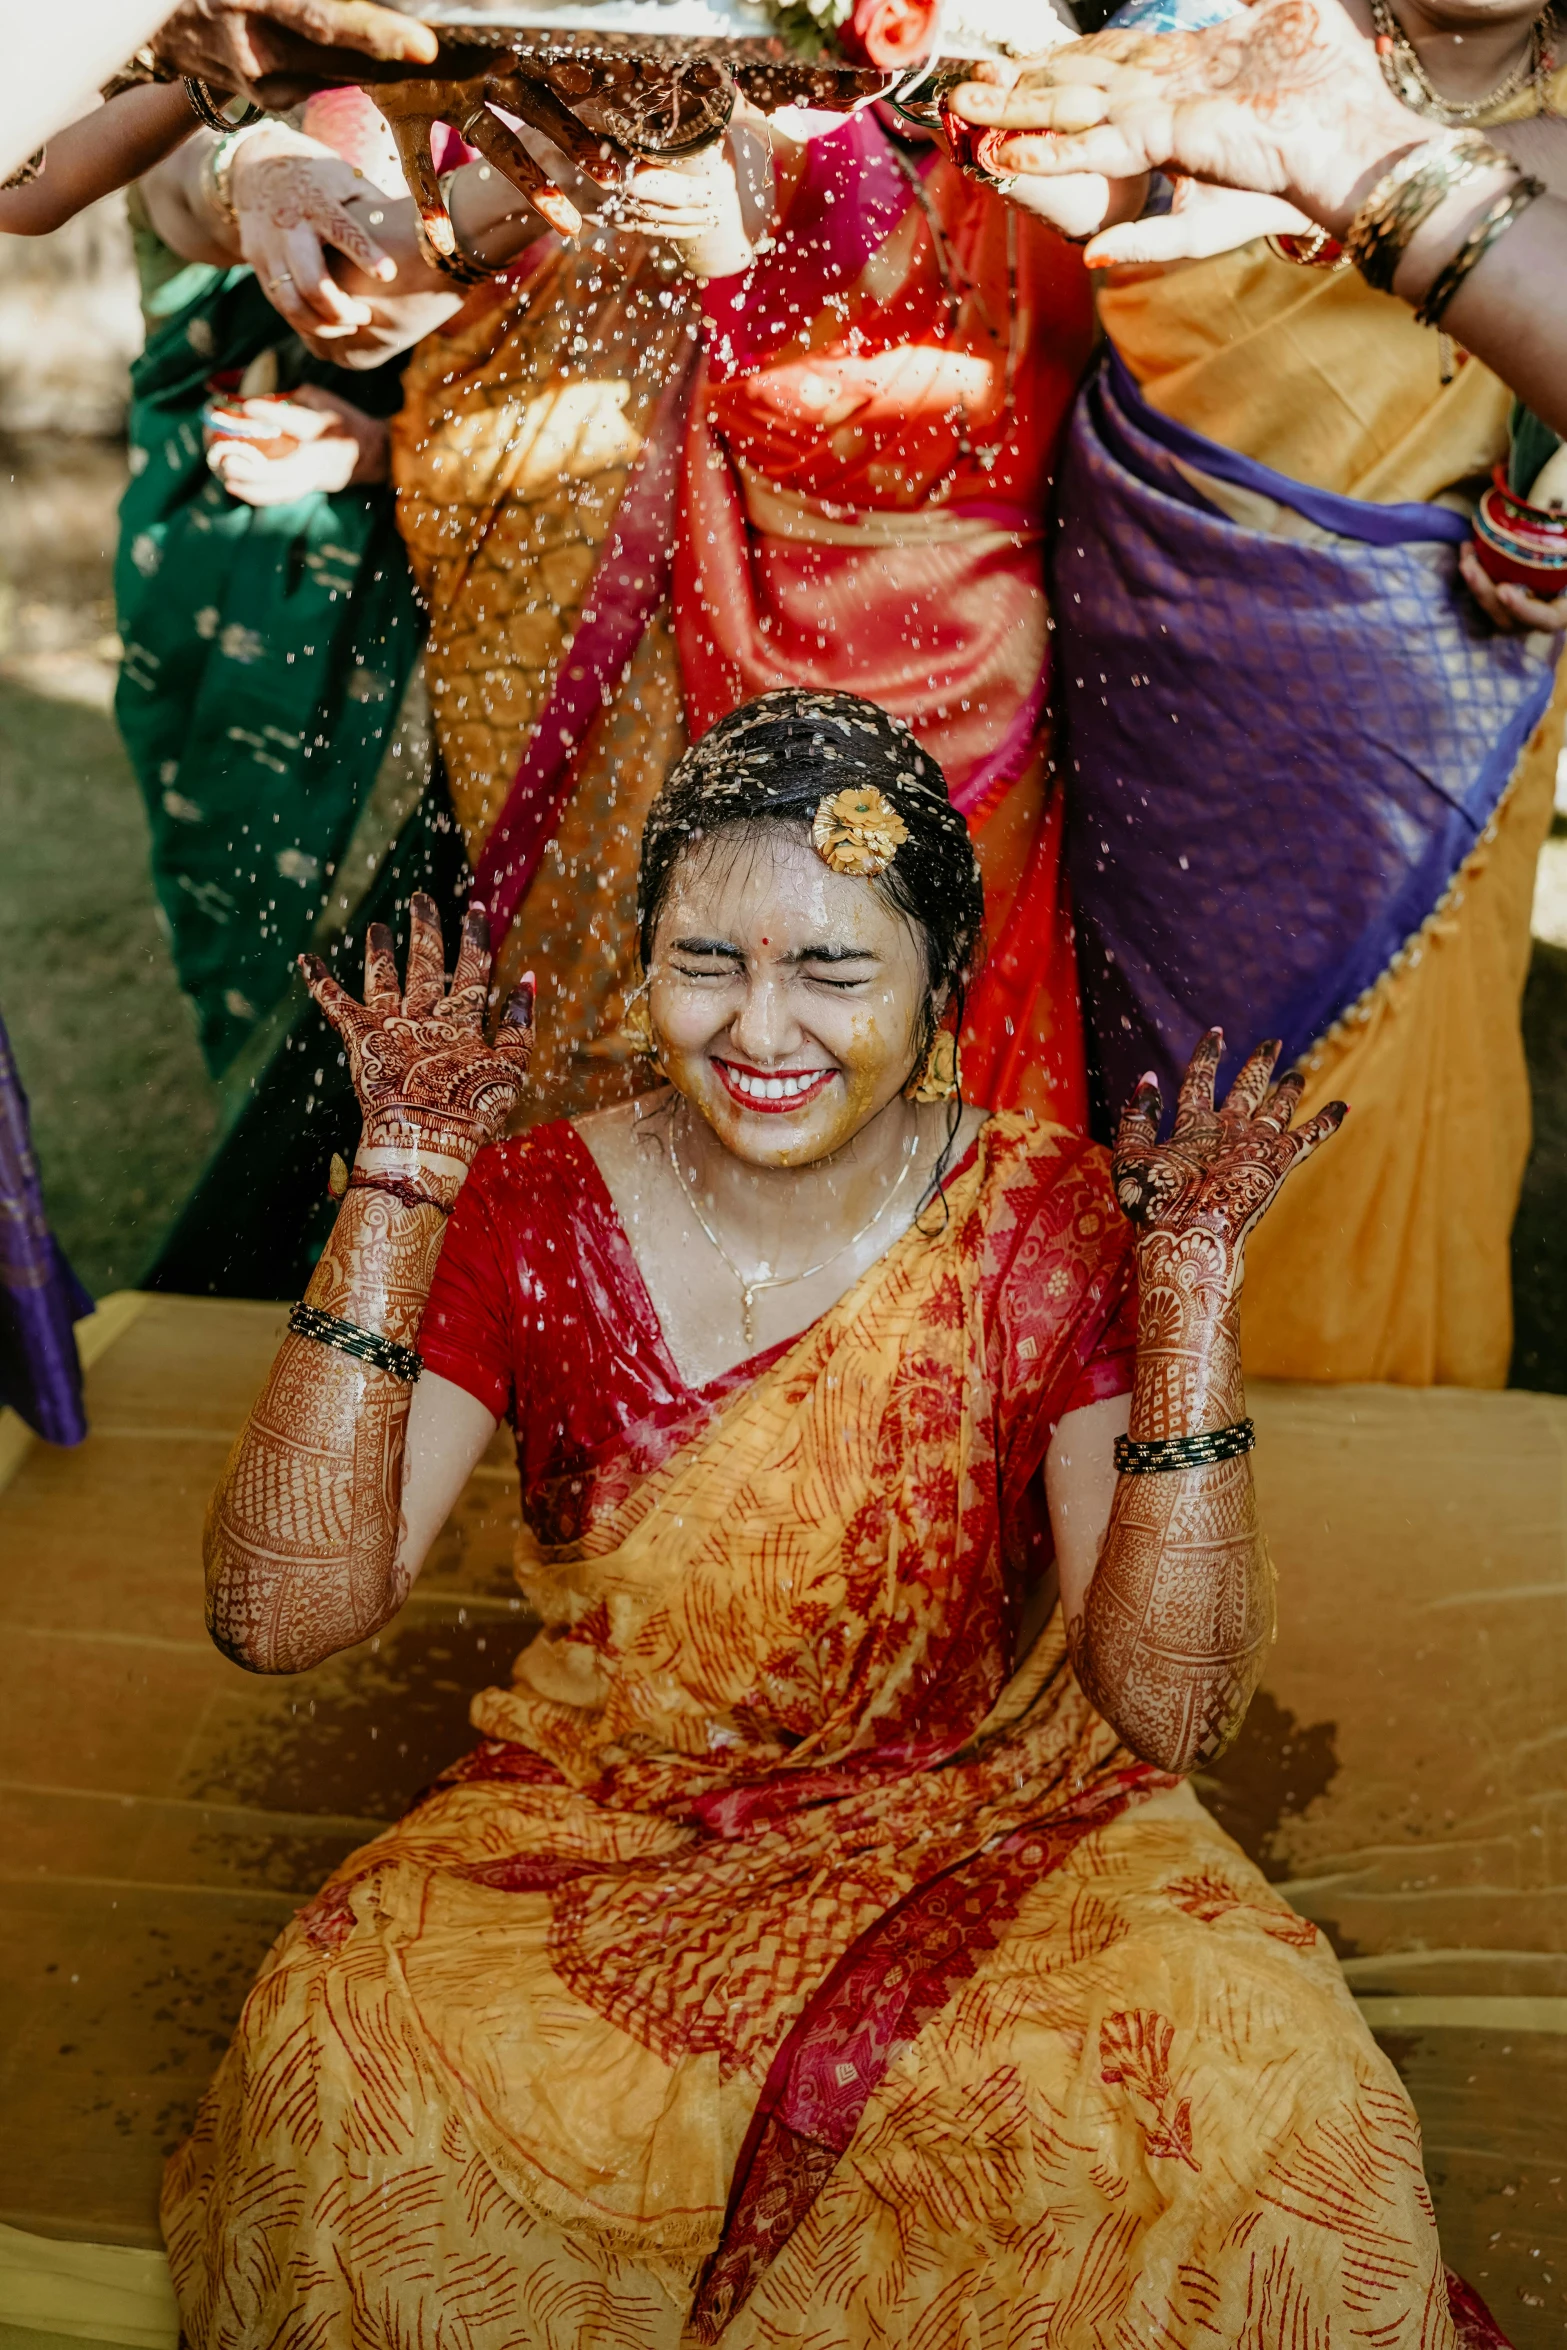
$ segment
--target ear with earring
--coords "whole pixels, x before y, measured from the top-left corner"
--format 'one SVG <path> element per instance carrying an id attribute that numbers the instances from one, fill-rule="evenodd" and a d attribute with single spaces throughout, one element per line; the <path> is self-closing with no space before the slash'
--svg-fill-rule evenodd
<path id="1" fill-rule="evenodd" d="M 957 1039 L 951 1030 L 938 1026 L 932 1037 L 923 1061 L 905 1089 L 907 1098 L 919 1103 L 931 1103 L 949 1100 L 959 1093 L 961 1081 L 960 1056 Z"/>

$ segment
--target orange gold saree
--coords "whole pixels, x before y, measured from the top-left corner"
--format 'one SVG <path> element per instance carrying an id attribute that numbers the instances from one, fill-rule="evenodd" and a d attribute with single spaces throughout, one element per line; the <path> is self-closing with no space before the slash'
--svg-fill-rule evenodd
<path id="1" fill-rule="evenodd" d="M 1373 2341 L 1387 2350 L 1452 2350 L 1451 2328 L 1413 2113 L 1314 1928 L 1282 1904 L 1188 1793 L 1133 1761 L 1075 1686 L 1056 1608 L 1030 1642 L 1021 1627 L 1049 1558 L 1030 1488 L 1061 1414 L 1128 1384 L 1130 1252 L 1099 1152 L 1020 1115 L 993 1119 L 931 1214 L 804 1334 L 694 1393 L 682 1385 L 593 1162 L 568 1126 L 485 1151 L 455 1214 L 421 1341 L 428 1363 L 516 1421 L 525 1513 L 518 1576 L 541 1627 L 503 1686 L 474 1700 L 481 1744 L 394 1828 L 351 1858 L 275 1947 L 164 2193 L 171 2262 L 192 2347 L 462 2344 L 465 2350 L 676 2350 L 676 2344 L 1178 2346 Z"/>

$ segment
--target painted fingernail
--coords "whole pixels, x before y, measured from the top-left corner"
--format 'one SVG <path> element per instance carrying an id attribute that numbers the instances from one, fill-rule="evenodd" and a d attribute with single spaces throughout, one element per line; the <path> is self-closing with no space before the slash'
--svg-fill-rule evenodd
<path id="1" fill-rule="evenodd" d="M 376 953 L 385 953 L 394 951 L 394 943 L 393 934 L 389 926 L 380 922 L 374 922 L 368 926 L 367 943 Z"/>

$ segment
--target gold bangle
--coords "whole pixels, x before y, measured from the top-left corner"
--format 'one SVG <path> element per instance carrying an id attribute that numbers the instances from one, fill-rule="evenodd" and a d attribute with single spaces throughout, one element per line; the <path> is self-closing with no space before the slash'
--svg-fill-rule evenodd
<path id="1" fill-rule="evenodd" d="M 1344 238 L 1345 249 L 1357 270 L 1376 291 L 1390 292 L 1399 265 L 1416 232 L 1437 206 L 1479 172 L 1499 166 L 1514 169 L 1509 159 L 1479 132 L 1445 134 L 1407 149 L 1375 185 L 1357 211 Z"/>
<path id="2" fill-rule="evenodd" d="M 208 183 L 213 204 L 220 218 L 226 222 L 237 239 L 239 232 L 238 212 L 232 196 L 233 165 L 240 146 L 258 131 L 271 126 L 265 123 L 248 123 L 229 130 L 217 140 L 208 157 L 207 168 Z"/>

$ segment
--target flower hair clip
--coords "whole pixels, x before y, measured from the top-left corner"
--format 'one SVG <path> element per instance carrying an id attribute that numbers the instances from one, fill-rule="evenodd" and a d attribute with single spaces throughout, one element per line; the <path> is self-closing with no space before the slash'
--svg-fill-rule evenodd
<path id="1" fill-rule="evenodd" d="M 874 785 L 843 790 L 820 801 L 812 823 L 812 842 L 819 855 L 836 873 L 869 878 L 881 874 L 892 861 L 899 846 L 909 839 L 908 829 L 892 803 Z"/>

